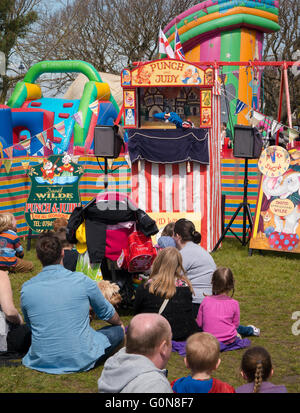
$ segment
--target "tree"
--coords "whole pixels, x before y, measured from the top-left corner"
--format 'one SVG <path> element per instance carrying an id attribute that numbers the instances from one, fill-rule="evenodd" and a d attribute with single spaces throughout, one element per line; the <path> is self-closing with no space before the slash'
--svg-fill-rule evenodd
<path id="1" fill-rule="evenodd" d="M 148 2 L 139 0 L 74 0 L 53 13 L 47 10 L 40 13 L 40 19 L 32 29 L 25 42 L 19 42 L 18 51 L 23 61 L 28 64 L 43 60 L 83 60 L 89 62 L 100 72 L 119 74 L 121 69 L 135 61 L 150 60 L 157 56 L 159 26 L 163 27 L 176 16 L 199 2 L 195 0 L 152 0 Z M 57 93 L 62 93 L 68 83 L 75 78 L 74 73 L 57 77 L 53 80 Z"/>
<path id="2" fill-rule="evenodd" d="M 4 102 L 9 88 L 13 86 L 20 77 L 13 68 L 11 64 L 15 46 L 18 40 L 24 38 L 29 28 L 37 19 L 37 13 L 34 9 L 40 2 L 40 0 L 0 0 L 0 50 L 5 54 L 6 60 L 6 69 L 10 70 L 12 74 L 11 75 L 7 74 L 3 77 L 3 83 L 0 100 Z"/>
<path id="3" fill-rule="evenodd" d="M 263 56 L 263 60 L 270 61 L 291 61 L 295 60 L 295 52 L 300 51 L 300 4 L 298 0 L 285 0 L 284 6 L 281 4 L 279 8 L 279 23 L 281 31 L 267 34 L 265 38 L 265 43 Z M 264 69 L 263 78 L 263 88 L 265 104 L 264 111 L 265 115 L 273 116 L 276 120 L 279 101 L 279 96 L 281 75 L 281 71 L 276 68 L 268 67 Z M 290 69 L 288 72 L 289 88 L 291 108 L 291 112 L 295 114 L 295 123 L 299 122 L 299 117 L 300 109 L 299 105 L 300 97 L 300 75 L 295 76 Z M 283 109 L 281 121 L 287 125 L 287 109 L 284 98 L 283 103 Z"/>

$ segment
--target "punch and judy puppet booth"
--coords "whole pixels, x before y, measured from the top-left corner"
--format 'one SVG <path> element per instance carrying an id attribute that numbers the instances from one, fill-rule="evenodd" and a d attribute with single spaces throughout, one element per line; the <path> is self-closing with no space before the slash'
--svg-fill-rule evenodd
<path id="1" fill-rule="evenodd" d="M 144 63 L 138 63 L 131 69 L 124 69 L 121 74 L 121 82 L 123 89 L 124 113 L 124 125 L 128 132 L 128 150 L 132 167 L 132 190 L 131 197 L 137 205 L 155 219 L 159 228 L 163 228 L 168 223 L 184 217 L 194 222 L 197 229 L 202 235 L 201 245 L 211 251 L 220 236 L 221 226 L 220 144 L 220 96 L 214 85 L 214 72 L 212 67 L 203 67 L 184 61 L 172 59 L 163 59 Z"/>

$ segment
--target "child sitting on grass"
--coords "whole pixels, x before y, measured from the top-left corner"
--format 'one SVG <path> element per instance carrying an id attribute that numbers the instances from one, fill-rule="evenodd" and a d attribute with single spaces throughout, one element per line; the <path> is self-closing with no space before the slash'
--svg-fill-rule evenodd
<path id="1" fill-rule="evenodd" d="M 273 376 L 273 370 L 272 366 L 271 357 L 267 350 L 265 348 L 258 346 L 249 349 L 245 352 L 242 358 L 241 365 L 241 374 L 243 378 L 248 383 L 241 386 L 236 389 L 236 393 L 287 393 L 287 388 L 283 385 L 274 385 L 267 380 Z"/>
<path id="2" fill-rule="evenodd" d="M 217 379 L 211 377 L 211 373 L 219 367 L 221 361 L 220 358 L 220 348 L 219 343 L 215 337 L 208 333 L 196 333 L 187 338 L 186 349 L 186 356 L 184 360 L 186 367 L 191 370 L 191 375 L 174 380 L 171 384 L 174 393 L 235 393 L 235 389 L 230 385 Z"/>
<path id="3" fill-rule="evenodd" d="M 234 291 L 234 286 L 235 282 L 230 268 L 224 267 L 219 267 L 214 272 L 212 278 L 212 295 L 204 298 L 200 306 L 196 321 L 198 325 L 205 331 L 213 335 L 219 340 L 221 347 L 221 351 L 225 351 L 248 347 L 252 343 L 247 339 L 241 339 L 240 336 L 251 336 L 260 334 L 260 330 L 252 325 L 244 326 L 240 326 L 240 309 L 238 301 L 232 298 Z"/>
<path id="4" fill-rule="evenodd" d="M 2 213 L 0 216 L 0 270 L 12 272 L 29 272 L 33 270 L 33 263 L 29 261 L 22 259 L 24 255 L 24 251 L 19 238 L 17 234 L 17 228 L 16 230 L 17 223 L 15 218 L 13 214 L 9 213 Z"/>

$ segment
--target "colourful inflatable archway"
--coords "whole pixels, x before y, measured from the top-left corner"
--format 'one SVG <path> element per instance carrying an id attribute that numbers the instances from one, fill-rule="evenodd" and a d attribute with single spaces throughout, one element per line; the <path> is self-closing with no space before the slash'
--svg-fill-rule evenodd
<path id="1" fill-rule="evenodd" d="M 18 82 L 8 102 L 8 106 L 12 108 L 19 108 L 27 101 L 42 98 L 42 91 L 40 86 L 35 83 L 39 76 L 45 73 L 65 73 L 70 72 L 83 73 L 89 80 L 85 85 L 78 109 L 82 113 L 83 123 L 83 129 L 76 123 L 74 126 L 74 146 L 84 147 L 86 137 L 87 137 L 92 116 L 92 112 L 88 106 L 97 99 L 104 101 L 110 101 L 118 112 L 119 110 L 118 106 L 110 92 L 109 84 L 102 82 L 100 75 L 92 65 L 86 62 L 77 60 L 71 61 L 62 60 L 64 61 L 43 61 L 36 64 L 29 69 L 25 76 L 23 81 Z"/>
<path id="2" fill-rule="evenodd" d="M 206 0 L 182 13 L 171 21 L 164 29 L 165 34 L 174 49 L 175 25 L 177 27 L 183 49 L 187 60 L 192 62 L 227 61 L 231 62 L 261 60 L 262 56 L 263 33 L 277 31 L 281 28 L 278 24 L 278 15 L 279 1 L 275 0 Z M 228 94 L 229 103 L 233 98 L 238 98 L 249 106 L 259 109 L 259 97 L 260 75 L 251 68 L 241 68 L 233 66 L 223 66 L 223 78 Z M 231 107 L 231 115 L 233 123 L 248 124 L 244 112 L 238 115 L 234 115 L 234 107 Z M 224 105 L 224 98 L 221 110 L 221 120 L 226 121 L 226 115 L 224 118 Z"/>

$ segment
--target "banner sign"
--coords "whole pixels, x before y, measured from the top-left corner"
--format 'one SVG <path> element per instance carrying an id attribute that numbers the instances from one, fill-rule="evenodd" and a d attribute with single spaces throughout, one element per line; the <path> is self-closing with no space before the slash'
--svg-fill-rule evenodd
<path id="1" fill-rule="evenodd" d="M 129 78 L 129 70 L 125 69 L 122 74 L 121 79 L 122 86 L 146 86 L 150 85 L 155 86 L 170 86 L 213 85 L 213 70 L 210 68 L 204 70 L 193 64 L 182 61 L 165 59 L 162 60 L 154 61 L 141 65 L 131 71 L 131 75 Z"/>
<path id="2" fill-rule="evenodd" d="M 79 189 L 78 188 L 80 179 L 84 172 L 83 168 L 71 161 L 71 156 L 67 154 L 65 155 L 53 155 L 46 159 L 40 164 L 29 168 L 27 173 L 31 180 L 31 188 L 25 208 L 25 218 L 28 225 L 33 231 L 39 232 L 52 229 L 53 221 L 58 218 L 64 217 L 68 219 L 70 215 L 76 207 L 80 205 Z"/>
<path id="3" fill-rule="evenodd" d="M 262 174 L 256 209 L 254 224 L 250 245 L 250 249 L 258 249 L 271 250 L 281 252 L 287 252 L 300 253 L 300 227 L 299 223 L 300 217 L 300 151 L 296 149 L 287 151 L 283 148 L 278 146 L 272 146 L 266 148 L 259 159 L 258 166 Z"/>

